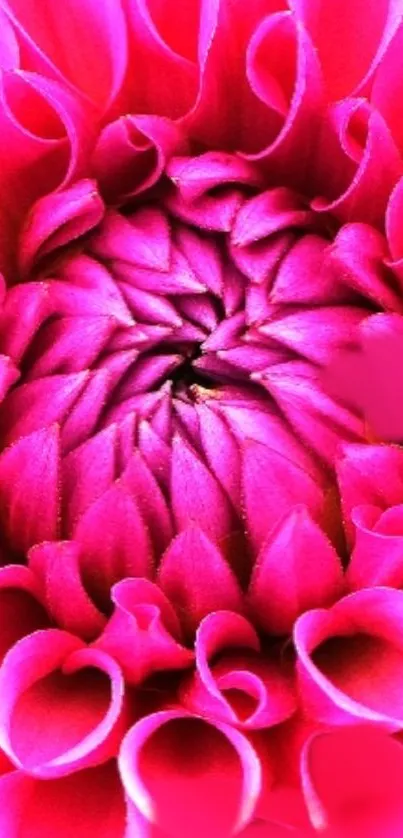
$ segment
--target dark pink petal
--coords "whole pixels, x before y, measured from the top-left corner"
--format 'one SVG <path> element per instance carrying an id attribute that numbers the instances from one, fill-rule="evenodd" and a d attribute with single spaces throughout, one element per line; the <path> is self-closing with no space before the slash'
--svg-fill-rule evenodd
<path id="1" fill-rule="evenodd" d="M 171 499 L 173 512 L 177 527 L 183 529 L 193 525 L 200 527 L 210 539 L 220 544 L 236 529 L 235 518 L 227 496 L 214 476 L 182 438 L 178 436 L 173 441 L 171 484 Z"/>
<path id="2" fill-rule="evenodd" d="M 327 93 L 334 100 L 341 99 L 363 85 L 383 63 L 385 52 L 402 18 L 402 9 L 400 3 L 387 0 L 371 0 L 365 3 L 361 0 L 355 0 L 342 8 L 336 0 L 293 0 L 293 4 L 304 25 L 308 27 L 318 51 L 326 82 Z M 362 25 L 365 14 L 365 26 Z"/>
<path id="3" fill-rule="evenodd" d="M 259 326 L 259 332 L 278 341 L 285 346 L 301 355 L 305 358 L 319 364 L 329 363 L 335 351 L 353 340 L 356 334 L 358 326 L 367 314 L 367 310 L 356 307 L 339 306 L 335 307 L 327 306 L 323 307 L 302 309 L 282 317 L 274 318 Z M 311 341 L 313 332 L 315 336 L 315 341 Z"/>
<path id="4" fill-rule="evenodd" d="M 385 211 L 391 190 L 402 175 L 402 161 L 389 129 L 380 114 L 363 99 L 359 98 L 345 101 L 334 106 L 333 118 L 340 148 L 338 152 L 323 139 L 320 145 L 323 150 L 323 159 L 319 158 L 319 164 L 326 173 L 326 162 L 331 153 L 334 157 L 334 170 L 341 175 L 337 186 L 327 185 L 325 176 L 318 174 L 323 184 L 323 191 L 329 200 L 320 197 L 314 200 L 312 206 L 318 212 L 330 212 L 342 221 L 358 221 L 382 227 Z"/>
<path id="5" fill-rule="evenodd" d="M 100 133 L 95 149 L 92 162 L 100 189 L 109 204 L 122 204 L 129 198 L 148 189 L 157 183 L 164 170 L 166 161 L 174 154 L 186 150 L 187 144 L 186 139 L 179 126 L 169 119 L 152 115 L 137 115 L 127 114 L 106 125 Z"/>
<path id="6" fill-rule="evenodd" d="M 36 341 L 37 360 L 33 357 L 31 366 L 26 380 L 45 377 L 62 372 L 69 373 L 78 372 L 93 365 L 108 341 L 116 327 L 112 318 L 87 316 L 89 317 L 69 317 L 56 320 L 51 320 L 42 328 L 40 339 Z"/>
<path id="7" fill-rule="evenodd" d="M 38 201 L 31 210 L 21 233 L 19 259 L 20 270 L 24 275 L 28 274 L 37 261 L 64 245 L 68 244 L 88 232 L 100 222 L 104 214 L 104 205 L 98 193 L 95 181 L 82 180 L 66 190 L 48 195 Z"/>
<path id="8" fill-rule="evenodd" d="M 171 479 L 171 466 L 172 454 L 170 446 L 156 433 L 148 421 L 143 420 L 139 423 L 138 436 L 138 446 L 141 453 L 150 469 L 161 486 L 163 490 L 169 491 Z"/>
<path id="9" fill-rule="evenodd" d="M 332 303 L 347 302 L 348 292 L 329 265 L 326 258 L 329 245 L 325 239 L 315 234 L 307 233 L 290 248 L 280 263 L 270 295 L 270 302 L 277 304 L 292 304 L 331 305 Z"/>
<path id="10" fill-rule="evenodd" d="M 193 634 L 200 620 L 212 611 L 226 609 L 238 612 L 243 610 L 241 589 L 232 570 L 217 547 L 195 525 L 186 529 L 174 539 L 163 557 L 158 574 L 158 580 L 162 589 L 181 616 L 181 621 L 188 634 Z"/>
<path id="11" fill-rule="evenodd" d="M 312 225 L 313 220 L 311 211 L 295 195 L 289 188 L 278 188 L 261 193 L 245 202 L 238 213 L 231 235 L 232 244 L 237 247 L 244 247 L 290 227 L 305 228 Z"/>
<path id="12" fill-rule="evenodd" d="M 363 505 L 352 509 L 352 520 L 355 527 L 355 542 L 347 572 L 347 584 L 352 591 L 364 587 L 371 587 L 379 585 L 388 585 L 394 587 L 402 587 L 403 583 L 403 506 L 392 506 L 384 512 L 379 506 Z"/>
<path id="13" fill-rule="evenodd" d="M 364 426 L 363 421 L 333 399 L 322 389 L 320 377 L 316 369 L 309 364 L 301 361 L 291 361 L 283 363 L 279 363 L 251 377 L 261 383 L 273 397 L 299 439 L 303 440 L 331 469 L 339 448 L 341 440 L 358 441 L 364 438 Z"/>
<path id="14" fill-rule="evenodd" d="M 19 227 L 31 205 L 41 196 L 66 185 L 75 176 L 80 177 L 84 166 L 88 165 L 88 158 L 94 139 L 93 113 L 66 86 L 37 73 L 11 70 L 3 74 L 0 89 L 0 157 L 2 168 L 2 180 L 0 189 L 2 229 L 1 242 L 2 246 L 1 265 L 2 270 L 16 270 L 12 262 L 15 258 L 14 243 Z M 21 177 L 22 170 L 26 175 Z"/>
<path id="15" fill-rule="evenodd" d="M 33 337 L 51 313 L 51 309 L 47 284 L 42 282 L 35 283 L 31 283 L 18 285 L 8 291 L 0 315 L 0 343 L 1 351 L 12 358 L 17 365 L 23 356 Z"/>
<path id="16" fill-rule="evenodd" d="M 240 464 L 240 449 L 230 429 L 224 419 L 206 405 L 200 404 L 197 408 L 200 426 L 200 435 L 204 451 L 211 470 L 226 491 L 235 508 L 239 510 L 241 489 Z"/>
<path id="17" fill-rule="evenodd" d="M 58 375 L 50 376 L 29 382 L 15 389 L 10 395 L 7 401 L 7 408 L 2 411 L 0 423 L 3 432 L 2 437 L 5 444 L 13 443 L 20 438 L 37 432 L 55 423 L 60 424 L 65 420 L 74 404 L 81 394 L 89 378 L 89 373 L 85 371 L 66 375 Z"/>
<path id="18" fill-rule="evenodd" d="M 280 722 L 292 715 L 295 709 L 295 698 L 289 682 L 282 671 L 279 662 L 260 653 L 260 645 L 258 637 L 250 623 L 241 616 L 227 611 L 219 611 L 205 617 L 198 629 L 195 642 L 196 660 L 196 673 L 185 681 L 182 690 L 182 700 L 188 708 L 209 719 L 215 719 L 247 729 L 267 728 Z"/>
<path id="19" fill-rule="evenodd" d="M 314 521 L 304 506 L 298 506 L 293 509 L 279 524 L 262 547 L 253 571 L 248 597 L 249 604 L 253 618 L 263 630 L 271 634 L 288 634 L 292 629 L 294 622 L 299 615 L 310 608 L 324 606 L 335 601 L 343 590 L 343 576 L 341 562 L 334 548 L 324 533 Z"/>
<path id="20" fill-rule="evenodd" d="M 156 208 L 145 206 L 128 219 L 112 210 L 108 211 L 98 234 L 91 238 L 91 250 L 97 256 L 109 259 L 120 259 L 145 269 L 161 271 L 168 270 L 170 262 L 170 243 L 168 222 L 163 212 Z"/>
<path id="21" fill-rule="evenodd" d="M 93 640 L 102 630 L 105 623 L 105 618 L 93 603 L 83 585 L 80 563 L 80 548 L 75 542 L 45 542 L 34 547 L 30 551 L 28 557 L 29 565 L 41 582 L 43 593 L 48 611 L 59 627 L 74 634 L 86 640 Z"/>
<path id="22" fill-rule="evenodd" d="M 295 234 L 287 230 L 266 239 L 257 241 L 245 246 L 238 247 L 231 240 L 229 244 L 229 250 L 232 258 L 238 269 L 254 283 L 260 284 L 264 282 L 271 285 L 280 262 L 283 257 L 291 247 L 295 239 Z"/>
<path id="23" fill-rule="evenodd" d="M 107 109 L 120 91 L 127 63 L 127 36 L 126 25 L 121 6 L 117 7 L 109 0 L 100 7 L 94 0 L 87 0 L 79 5 L 73 0 L 69 0 L 57 13 L 51 2 L 43 6 L 39 16 L 34 3 L 30 1 L 22 3 L 18 0 L 9 0 L 8 4 L 12 19 L 18 21 L 18 28 L 34 42 L 37 50 L 48 58 L 51 64 L 64 77 L 77 87 L 101 109 Z M 114 37 L 109 36 L 113 29 Z"/>
<path id="24" fill-rule="evenodd" d="M 34 574 L 28 568 L 18 565 L 8 565 L 0 569 L 0 659 L 2 660 L 6 653 L 18 640 L 36 630 L 44 628 L 49 626 L 49 619 L 46 612 L 39 583 Z"/>
<path id="25" fill-rule="evenodd" d="M 274 525 L 295 506 L 303 502 L 316 519 L 323 509 L 323 494 L 310 475 L 291 461 L 274 450 L 257 442 L 247 441 L 244 446 L 243 461 L 243 487 L 247 530 L 254 549 L 258 550 L 262 547 Z"/>
<path id="26" fill-rule="evenodd" d="M 304 794 L 314 829 L 326 833 L 345 836 L 349 838 L 374 838 L 381 835 L 387 838 L 397 838 L 403 824 L 402 787 L 403 748 L 396 740 L 368 726 L 322 732 L 313 737 L 305 747 L 301 765 Z"/>
<path id="27" fill-rule="evenodd" d="M 219 196 L 208 194 L 189 204 L 183 198 L 177 190 L 173 190 L 165 199 L 165 204 L 170 213 L 176 218 L 181 221 L 200 228 L 201 230 L 221 232 L 227 233 L 231 231 L 235 218 L 244 200 L 242 194 L 237 188 L 228 187 L 221 189 Z"/>
<path id="28" fill-rule="evenodd" d="M 239 444 L 243 443 L 245 439 L 250 439 L 264 444 L 273 449 L 297 464 L 320 482 L 322 478 L 319 468 L 310 452 L 298 440 L 281 417 L 273 411 L 269 411 L 266 405 L 254 405 L 252 410 L 251 405 L 241 404 L 237 405 L 231 398 L 225 405 L 218 405 L 221 413 L 225 418 Z M 217 409 L 214 400 L 209 406 Z"/>
<path id="29" fill-rule="evenodd" d="M 52 312 L 67 316 L 102 315 L 109 317 L 116 321 L 116 325 L 131 327 L 135 325 L 131 313 L 110 273 L 100 262 L 84 253 L 73 255 L 58 267 L 58 276 L 62 281 L 52 280 L 49 288 L 53 310 Z"/>
<path id="30" fill-rule="evenodd" d="M 24 555 L 32 545 L 41 541 L 57 539 L 59 527 L 59 507 L 60 503 L 59 474 L 59 436 L 57 427 L 54 426 L 23 438 L 2 453 L 0 457 L 0 500 L 2 527 L 14 550 Z"/>
<path id="31" fill-rule="evenodd" d="M 394 287 L 390 272 L 384 263 L 388 254 L 386 242 L 384 236 L 368 224 L 358 223 L 351 223 L 342 226 L 334 241 L 328 248 L 325 260 L 333 271 L 333 280 L 345 285 L 375 303 L 376 306 L 387 310 L 401 311 L 401 303 L 399 296 Z"/>
<path id="32" fill-rule="evenodd" d="M 163 494 L 156 479 L 139 451 L 134 451 L 129 460 L 127 466 L 122 475 L 121 484 L 132 494 L 150 534 L 157 557 L 165 550 L 173 535 L 173 528 L 169 509 Z"/>
<path id="33" fill-rule="evenodd" d="M 383 509 L 389 506 L 402 503 L 403 497 L 403 451 L 397 446 L 365 445 L 348 444 L 343 447 L 337 465 L 337 472 L 344 517 L 350 536 L 352 535 L 351 520 L 351 512 L 354 507 L 364 504 L 378 505 Z"/>
<path id="34" fill-rule="evenodd" d="M 307 612 L 299 618 L 295 626 L 294 639 L 298 657 L 298 671 L 303 705 L 308 713 L 319 721 L 329 724 L 370 722 L 392 732 L 400 730 L 403 726 L 402 677 L 403 647 L 402 642 L 403 606 L 403 592 L 386 587 L 363 590 L 345 597 L 328 610 L 322 609 Z"/>
<path id="35" fill-rule="evenodd" d="M 82 558 L 80 562 L 85 586 L 94 598 L 102 603 L 108 602 L 110 589 L 114 583 L 127 576 L 150 576 L 152 562 L 152 554 L 149 535 L 138 507 L 128 489 L 116 483 L 86 510 L 78 522 L 72 537 L 80 545 Z"/>
<path id="36" fill-rule="evenodd" d="M 124 739 L 119 758 L 119 767 L 126 794 L 149 823 L 160 827 L 172 838 L 183 838 L 190 835 L 201 838 L 207 835 L 218 838 L 235 834 L 249 821 L 255 808 L 261 785 L 261 771 L 258 757 L 246 738 L 229 726 L 217 723 L 213 725 L 183 711 L 170 710 L 153 714 L 136 723 Z"/>
<path id="37" fill-rule="evenodd" d="M 72 635 L 58 630 L 38 631 L 19 641 L 7 655 L 0 669 L 0 680 L 3 700 L 0 712 L 0 736 L 2 747 L 16 765 L 32 775 L 43 779 L 61 776 L 107 760 L 116 753 L 125 720 L 124 683 L 119 667 L 108 655 L 94 649 L 84 648 L 82 642 Z"/>
<path id="38" fill-rule="evenodd" d="M 202 197 L 212 189 L 230 184 L 240 184 L 250 186 L 259 186 L 263 182 L 258 170 L 251 164 L 233 155 L 221 152 L 209 152 L 195 157 L 177 157 L 171 160 L 167 168 L 167 173 L 180 192 L 186 202 L 191 203 Z"/>
<path id="39" fill-rule="evenodd" d="M 2 401 L 8 390 L 17 380 L 19 376 L 19 372 L 7 355 L 0 355 L 0 401 Z"/>
<path id="40" fill-rule="evenodd" d="M 112 594 L 115 609 L 104 630 L 96 643 L 96 647 L 106 652 L 118 662 L 128 683 L 137 685 L 156 672 L 161 671 L 179 670 L 188 667 L 193 661 L 193 652 L 181 645 L 179 623 L 174 611 L 167 598 L 157 586 L 145 579 L 125 579 L 114 586 Z"/>
<path id="41" fill-rule="evenodd" d="M 63 459 L 62 468 L 63 507 L 64 525 L 65 531 L 70 534 L 80 518 L 90 505 L 109 489 L 115 478 L 116 438 L 116 427 L 112 425 L 97 434 Z"/>
<path id="42" fill-rule="evenodd" d="M 122 788 L 115 763 L 111 761 L 104 765 L 86 769 L 65 777 L 43 781 L 29 777 L 21 771 L 15 771 L 0 779 L 0 831 L 7 838 L 17 835 L 17 829 L 19 838 L 54 838 L 56 832 L 59 838 L 86 838 L 90 835 L 95 835 L 99 838 L 123 838 L 125 826 L 125 808 Z"/>

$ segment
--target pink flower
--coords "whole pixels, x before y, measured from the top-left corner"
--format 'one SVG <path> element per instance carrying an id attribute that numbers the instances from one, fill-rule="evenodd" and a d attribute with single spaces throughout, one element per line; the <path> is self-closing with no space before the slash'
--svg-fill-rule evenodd
<path id="1" fill-rule="evenodd" d="M 351 392 L 342 403 L 323 389 L 324 374 L 367 333 L 399 335 L 403 320 L 403 240 L 400 221 L 403 197 L 403 124 L 401 120 L 403 5 L 399 0 L 341 3 L 331 0 L 113 0 L 52 3 L 6 0 L 0 4 L 0 693 L 0 834 L 6 838 L 205 838 L 307 838 L 321 832 L 327 838 L 396 838 L 402 834 L 403 626 L 403 452 L 398 446 L 374 445 Z"/>

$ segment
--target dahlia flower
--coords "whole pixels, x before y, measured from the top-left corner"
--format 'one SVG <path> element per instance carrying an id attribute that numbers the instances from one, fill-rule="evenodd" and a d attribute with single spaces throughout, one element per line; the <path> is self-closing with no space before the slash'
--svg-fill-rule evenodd
<path id="1" fill-rule="evenodd" d="M 0 834 L 6 838 L 288 838 L 400 837 L 403 821 L 403 448 L 382 443 L 345 382 L 342 399 L 325 388 L 326 373 L 366 335 L 399 342 L 403 321 L 403 237 L 402 0 L 62 0 L 0 0 L 0 694 Z"/>

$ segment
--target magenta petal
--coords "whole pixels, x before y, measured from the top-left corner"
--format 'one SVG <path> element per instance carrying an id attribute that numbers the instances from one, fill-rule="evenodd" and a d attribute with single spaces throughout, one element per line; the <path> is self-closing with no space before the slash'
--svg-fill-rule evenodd
<path id="1" fill-rule="evenodd" d="M 308 609 L 327 605 L 335 601 L 343 590 L 343 576 L 341 562 L 333 546 L 320 528 L 314 521 L 304 506 L 297 506 L 289 513 L 269 536 L 262 548 L 254 567 L 248 595 L 249 605 L 254 618 L 262 629 L 270 634 L 288 634 L 292 629 L 294 622 L 299 615 Z"/>
<path id="2" fill-rule="evenodd" d="M 91 249 L 94 254 L 102 258 L 124 260 L 144 269 L 161 271 L 168 270 L 170 254 L 169 226 L 165 215 L 159 210 L 145 207 L 137 212 L 131 219 L 127 218 L 112 210 L 108 210 L 99 233 L 91 238 Z"/>
<path id="3" fill-rule="evenodd" d="M 7 651 L 20 639 L 32 632 L 49 626 L 49 619 L 44 606 L 45 604 L 40 585 L 33 572 L 24 566 L 16 565 L 8 565 L 0 569 L 0 660 L 2 660 Z"/>
<path id="4" fill-rule="evenodd" d="M 94 436 L 63 459 L 62 466 L 62 483 L 64 504 L 63 505 L 64 529 L 70 536 L 79 519 L 88 508 L 95 501 L 110 488 L 115 478 L 116 440 L 116 427 L 112 425 Z"/>
<path id="5" fill-rule="evenodd" d="M 139 451 L 135 451 L 131 456 L 121 478 L 122 485 L 132 494 L 147 527 L 157 556 L 165 550 L 173 535 L 173 530 L 169 508 L 157 481 Z"/>
<path id="6" fill-rule="evenodd" d="M 48 610 L 58 626 L 86 640 L 93 640 L 102 630 L 105 623 L 105 618 L 93 603 L 84 587 L 81 575 L 79 546 L 73 542 L 45 542 L 34 547 L 30 550 L 28 558 L 29 565 L 41 581 Z"/>
<path id="7" fill-rule="evenodd" d="M 251 818 L 260 791 L 261 773 L 258 757 L 246 738 L 229 726 L 217 723 L 213 725 L 183 711 L 172 710 L 153 714 L 136 723 L 124 739 L 119 758 L 119 767 L 126 794 L 149 823 L 161 826 L 170 838 L 184 838 L 191 835 L 195 838 L 231 836 L 240 830 Z"/>
<path id="8" fill-rule="evenodd" d="M 403 747 L 396 740 L 368 726 L 335 730 L 317 734 L 309 741 L 304 750 L 301 766 L 304 795 L 314 828 L 319 831 L 336 830 L 336 834 L 352 838 L 374 838 L 381 835 L 389 838 L 398 837 L 403 823 L 402 792 Z M 392 824 L 397 831 L 388 832 Z"/>
<path id="9" fill-rule="evenodd" d="M 2 453 L 0 457 L 0 493 L 2 526 L 14 550 L 23 554 L 34 544 L 46 540 L 57 539 L 59 526 L 59 506 L 60 502 L 59 491 L 59 436 L 57 427 L 54 426 L 23 438 Z"/>
<path id="10" fill-rule="evenodd" d="M 214 411 L 202 404 L 196 408 L 199 418 L 201 439 L 207 460 L 213 473 L 226 491 L 235 508 L 239 510 L 240 504 L 241 485 L 240 470 L 240 449 L 230 429 L 224 420 Z"/>
<path id="11" fill-rule="evenodd" d="M 351 444 L 343 446 L 337 465 L 337 472 L 344 516 L 349 535 L 352 536 L 351 519 L 352 508 L 364 504 L 379 505 L 383 510 L 388 506 L 401 503 L 403 496 L 403 450 L 397 446 L 365 445 L 358 445 Z"/>
<path id="12" fill-rule="evenodd" d="M 218 187 L 237 183 L 252 186 L 260 185 L 261 181 L 258 170 L 249 163 L 236 156 L 220 152 L 208 152 L 196 157 L 177 157 L 171 160 L 166 171 L 185 200 L 191 203 L 201 197 L 210 190 Z"/>
<path id="13" fill-rule="evenodd" d="M 291 190 L 284 188 L 279 188 L 264 192 L 244 203 L 242 208 L 238 213 L 232 233 L 232 241 L 235 246 L 243 247 L 289 227 L 306 227 L 312 224 L 312 213 L 295 196 Z"/>
<path id="14" fill-rule="evenodd" d="M 56 832 L 59 838 L 86 838 L 90 835 L 95 835 L 99 838 L 117 838 L 124 835 L 125 821 L 125 808 L 123 794 L 115 763 L 111 761 L 102 766 L 86 769 L 58 779 L 42 781 L 31 778 L 18 771 L 13 772 L 0 779 L 0 829 L 3 836 L 10 836 L 18 834 L 20 838 L 54 838 Z"/>
<path id="15" fill-rule="evenodd" d="M 292 715 L 296 707 L 294 694 L 278 663 L 267 656 L 258 658 L 255 653 L 261 649 L 258 636 L 244 617 L 227 611 L 219 611 L 206 616 L 198 628 L 195 645 L 196 657 L 196 673 L 185 682 L 182 689 L 182 699 L 188 708 L 209 719 L 217 719 L 245 729 L 267 728 L 277 724 Z"/>
<path id="16" fill-rule="evenodd" d="M 124 683 L 118 665 L 105 654 L 94 649 L 84 648 L 83 643 L 72 635 L 55 629 L 35 633 L 17 643 L 4 659 L 0 672 L 3 699 L 0 714 L 0 738 L 2 746 L 15 764 L 34 776 L 42 778 L 58 777 L 107 760 L 115 753 L 124 722 Z"/>
<path id="17" fill-rule="evenodd" d="M 295 506 L 303 502 L 316 519 L 323 509 L 323 493 L 308 473 L 274 450 L 257 442 L 247 441 L 244 446 L 243 463 L 243 487 L 247 528 L 253 546 L 257 551 L 262 547 L 274 525 Z"/>
<path id="18" fill-rule="evenodd" d="M 183 439 L 178 436 L 173 439 L 171 486 L 172 508 L 177 527 L 183 529 L 194 524 L 201 528 L 210 539 L 220 544 L 236 529 L 235 518 L 226 495 L 217 480 Z"/>
<path id="19" fill-rule="evenodd" d="M 189 634 L 193 633 L 201 619 L 211 612 L 220 609 L 226 609 L 238 612 L 243 610 L 241 591 L 235 576 L 219 550 L 206 536 L 201 530 L 194 526 L 186 529 L 174 539 L 163 557 L 158 574 L 159 585 L 181 615 L 182 623 Z"/>
<path id="20" fill-rule="evenodd" d="M 112 594 L 115 609 L 102 634 L 96 642 L 96 646 L 110 655 L 119 663 L 126 681 L 131 684 L 137 685 L 156 672 L 161 671 L 179 670 L 188 667 L 193 661 L 193 652 L 179 643 L 180 629 L 174 610 L 165 596 L 157 586 L 145 579 L 125 579 L 114 586 Z"/>
<path id="21" fill-rule="evenodd" d="M 147 576 L 151 573 L 152 555 L 149 535 L 137 505 L 127 488 L 116 483 L 86 510 L 78 522 L 73 535 L 74 540 L 80 545 L 82 557 L 80 563 L 85 585 L 92 595 L 102 603 L 108 602 L 110 589 L 114 583 L 127 576 Z M 105 532 L 105 520 L 108 525 Z"/>
<path id="22" fill-rule="evenodd" d="M 83 180 L 66 190 L 48 195 L 37 202 L 31 210 L 27 221 L 21 233 L 20 250 L 20 269 L 24 275 L 28 274 L 36 261 L 60 247 L 69 244 L 95 227 L 102 219 L 104 212 L 104 206 L 102 200 L 98 194 L 95 181 Z"/>
<path id="23" fill-rule="evenodd" d="M 393 506 L 384 512 L 377 506 L 363 505 L 352 509 L 352 520 L 355 527 L 355 542 L 347 572 L 347 583 L 350 590 L 356 590 L 360 588 L 384 585 L 400 588 L 403 583 L 403 506 Z"/>
<path id="24" fill-rule="evenodd" d="M 298 671 L 303 705 L 310 716 L 326 724 L 369 722 L 391 732 L 403 729 L 402 673 L 403 650 L 402 637 L 403 613 L 403 592 L 386 587 L 363 590 L 345 597 L 328 610 L 322 609 L 307 612 L 298 619 L 294 632 L 294 640 L 298 658 Z"/>

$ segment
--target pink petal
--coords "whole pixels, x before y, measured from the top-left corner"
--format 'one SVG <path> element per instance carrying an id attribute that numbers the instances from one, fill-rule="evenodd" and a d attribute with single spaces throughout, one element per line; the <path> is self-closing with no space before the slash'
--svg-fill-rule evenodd
<path id="1" fill-rule="evenodd" d="M 171 160 L 167 168 L 167 173 L 178 189 L 186 202 L 192 203 L 202 197 L 208 192 L 213 189 L 230 184 L 240 184 L 250 186 L 259 186 L 262 180 L 257 169 L 247 162 L 234 155 L 221 152 L 208 152 L 195 157 L 177 157 Z"/>
<path id="2" fill-rule="evenodd" d="M 295 707 L 295 697 L 279 663 L 266 655 L 257 657 L 256 652 L 260 651 L 259 640 L 251 625 L 242 616 L 226 611 L 220 611 L 209 615 L 202 621 L 197 632 L 195 645 L 196 657 L 196 673 L 183 683 L 182 700 L 189 709 L 209 719 L 216 719 L 246 729 L 268 728 L 281 722 L 293 714 Z"/>
<path id="3" fill-rule="evenodd" d="M 274 450 L 257 442 L 247 441 L 244 448 L 243 461 L 243 487 L 247 530 L 254 549 L 258 550 L 262 547 L 274 525 L 295 506 L 303 502 L 315 518 L 319 517 L 323 506 L 323 496 L 321 491 L 307 472 Z"/>
<path id="4" fill-rule="evenodd" d="M 8 565 L 0 569 L 0 659 L 2 660 L 7 651 L 20 639 L 32 632 L 49 626 L 49 620 L 44 605 L 39 584 L 33 573 L 27 567 L 16 565 Z"/>
<path id="5" fill-rule="evenodd" d="M 174 610 L 167 599 L 157 586 L 145 579 L 125 579 L 114 586 L 112 594 L 115 609 L 102 634 L 96 642 L 96 646 L 107 653 L 117 661 L 128 683 L 137 685 L 156 672 L 161 671 L 179 670 L 188 667 L 193 662 L 193 652 L 180 644 L 180 628 Z"/>
<path id="6" fill-rule="evenodd" d="M 121 483 L 132 495 L 139 509 L 154 545 L 156 555 L 159 556 L 165 550 L 173 535 L 173 530 L 169 508 L 162 492 L 154 476 L 139 451 L 134 451 L 122 475 Z"/>
<path id="7" fill-rule="evenodd" d="M 175 538 L 164 555 L 158 573 L 158 580 L 162 589 L 174 606 L 177 612 L 181 614 L 181 621 L 188 634 L 193 634 L 200 620 L 211 612 L 220 609 L 226 609 L 238 612 L 243 610 L 241 590 L 233 572 L 218 549 L 201 530 L 195 526 L 187 528 Z"/>
<path id="8" fill-rule="evenodd" d="M 59 627 L 86 640 L 93 640 L 102 630 L 105 623 L 105 618 L 93 603 L 84 587 L 81 574 L 79 546 L 73 542 L 45 542 L 34 547 L 30 550 L 28 558 L 29 564 L 41 581 L 48 611 Z"/>
<path id="9" fill-rule="evenodd" d="M 16 835 L 16 829 L 21 838 L 54 838 L 56 832 L 59 838 L 86 838 L 90 835 L 95 835 L 99 838 L 116 838 L 124 834 L 125 818 L 125 809 L 122 789 L 114 761 L 104 765 L 86 769 L 65 777 L 44 781 L 33 779 L 18 770 L 0 779 L 0 830 L 4 836 Z"/>
<path id="10" fill-rule="evenodd" d="M 383 512 L 379 506 L 361 505 L 352 510 L 352 520 L 355 527 L 355 542 L 347 572 L 347 583 L 350 590 L 356 590 L 363 587 L 371 587 L 379 585 L 386 585 L 400 588 L 403 584 L 403 506 L 394 506 Z"/>
<path id="11" fill-rule="evenodd" d="M 3 748 L 15 764 L 33 776 L 45 779 L 69 774 L 80 768 L 107 761 L 116 751 L 124 722 L 124 684 L 120 670 L 114 661 L 105 654 L 93 649 L 88 649 L 74 636 L 58 630 L 48 630 L 34 633 L 18 642 L 4 659 L 0 672 L 3 699 L 0 714 L 0 737 Z"/>
<path id="12" fill-rule="evenodd" d="M 149 535 L 134 499 L 126 488 L 116 483 L 86 510 L 78 522 L 72 537 L 80 545 L 82 558 L 80 562 L 85 586 L 94 598 L 104 604 L 109 602 L 109 592 L 114 583 L 127 576 L 150 576 L 152 559 Z"/>
<path id="13" fill-rule="evenodd" d="M 399 504 L 403 498 L 403 452 L 398 446 L 364 445 L 357 445 L 351 444 L 343 446 L 337 465 L 337 471 L 343 511 L 344 519 L 348 528 L 348 535 L 352 536 L 351 519 L 351 512 L 354 507 L 364 504 L 378 505 L 383 509 L 391 505 Z"/>
<path id="14" fill-rule="evenodd" d="M 244 247 L 290 227 L 304 228 L 312 224 L 312 214 L 306 206 L 295 195 L 292 191 L 286 188 L 278 188 L 261 193 L 245 202 L 238 213 L 231 235 L 233 246 Z"/>
<path id="15" fill-rule="evenodd" d="M 397 838 L 403 822 L 402 799 L 402 782 L 403 748 L 397 741 L 372 728 L 363 726 L 351 729 L 325 732 L 314 736 L 306 746 L 302 761 L 302 779 L 306 801 L 314 828 L 327 832 L 328 828 L 337 828 L 337 834 L 348 837 L 375 838 L 378 834 Z M 393 822 L 396 831 L 388 832 Z"/>
<path id="16" fill-rule="evenodd" d="M 75 0 L 69 0 L 57 14 L 51 3 L 44 5 L 39 16 L 33 2 L 27 1 L 22 4 L 17 0 L 11 0 L 8 4 L 12 18 L 18 21 L 19 28 L 35 43 L 36 49 L 46 56 L 60 74 L 81 90 L 101 109 L 107 109 L 119 92 L 127 65 L 127 38 L 126 25 L 121 6 L 117 7 L 109 0 L 100 7 L 92 0 L 87 0 L 78 6 Z M 110 33 L 113 28 L 114 38 L 110 39 Z"/>
<path id="17" fill-rule="evenodd" d="M 299 618 L 295 626 L 294 639 L 298 657 L 298 671 L 303 705 L 309 714 L 320 721 L 332 724 L 349 724 L 367 721 L 393 733 L 403 727 L 402 678 L 402 648 L 403 592 L 385 587 L 359 591 L 341 600 L 328 610 L 323 609 L 307 612 Z"/>
<path id="18" fill-rule="evenodd" d="M 14 550 L 23 554 L 34 544 L 46 540 L 57 539 L 59 526 L 59 437 L 57 427 L 54 426 L 23 438 L 2 453 L 0 457 L 0 496 L 2 511 L 2 523 L 3 529 Z"/>
<path id="19" fill-rule="evenodd" d="M 144 207 L 136 212 L 131 218 L 126 218 L 113 210 L 108 210 L 98 234 L 91 239 L 91 250 L 96 256 L 109 259 L 122 259 L 145 269 L 161 271 L 169 269 L 170 250 L 169 227 L 168 222 L 163 212 L 153 207 Z"/>
<path id="20" fill-rule="evenodd" d="M 270 634 L 289 634 L 298 616 L 310 608 L 324 606 L 337 600 L 343 589 L 343 576 L 341 562 L 333 546 L 320 528 L 313 520 L 304 506 L 298 506 L 288 513 L 271 534 L 262 548 L 254 567 L 248 595 L 248 600 L 254 619 L 262 629 Z"/>
<path id="21" fill-rule="evenodd" d="M 217 480 L 181 437 L 175 437 L 173 442 L 171 482 L 171 493 L 173 514 L 178 529 L 183 529 L 194 524 L 201 528 L 209 538 L 220 545 L 236 528 L 236 521 L 227 497 Z"/>
<path id="22" fill-rule="evenodd" d="M 211 725 L 185 712 L 172 710 L 154 714 L 141 720 L 129 731 L 123 742 L 119 759 L 119 766 L 126 793 L 147 821 L 162 827 L 169 837 L 180 838 L 191 835 L 197 838 L 207 835 L 217 838 L 235 833 L 250 820 L 260 791 L 261 773 L 258 759 L 251 745 L 239 732 L 224 724 Z"/>
<path id="23" fill-rule="evenodd" d="M 38 201 L 31 210 L 21 234 L 19 259 L 21 272 L 26 276 L 37 261 L 64 245 L 68 244 L 88 232 L 102 220 L 104 212 L 104 205 L 98 193 L 95 181 L 83 180 L 66 190 L 48 195 Z"/>

